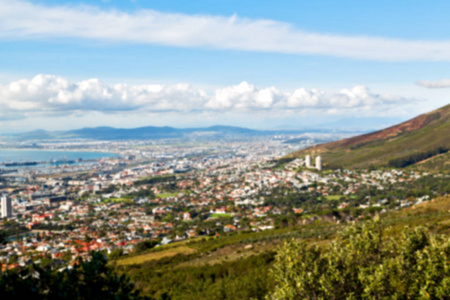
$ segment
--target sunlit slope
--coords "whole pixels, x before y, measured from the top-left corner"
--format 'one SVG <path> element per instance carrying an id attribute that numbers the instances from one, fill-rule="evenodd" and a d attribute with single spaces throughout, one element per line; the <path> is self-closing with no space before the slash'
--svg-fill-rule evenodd
<path id="1" fill-rule="evenodd" d="M 271 272 L 276 252 L 284 241 L 295 239 L 300 239 L 309 245 L 316 245 L 320 247 L 325 247 L 336 238 L 336 232 L 342 232 L 349 223 L 343 222 L 333 222 L 331 218 L 319 218 L 311 224 L 259 232 L 252 232 L 214 237 L 205 237 L 163 246 L 137 255 L 131 254 L 120 259 L 109 261 L 121 272 L 126 273 L 143 293 L 153 299 L 162 299 L 168 295 L 173 299 L 216 299 L 219 291 L 220 299 L 265 299 L 267 294 L 273 290 L 275 281 Z M 420 226 L 425 226 L 434 233 L 450 235 L 450 197 L 440 197 L 427 202 L 397 211 L 381 214 L 381 220 L 384 227 L 384 238 L 399 237 L 405 232 L 406 226 L 413 228 Z M 340 221 L 345 219 L 345 212 L 341 211 Z"/>
<path id="2" fill-rule="evenodd" d="M 378 131 L 330 143 L 323 144 L 315 146 L 292 153 L 287 157 L 302 157 L 307 154 L 318 155 L 322 155 L 324 166 L 330 168 L 336 168 L 340 167 L 349 168 L 363 168 L 371 166 L 383 166 L 402 167 L 419 163 L 426 160 L 430 161 L 435 157 L 448 158 L 448 155 L 441 155 L 450 149 L 450 104 L 434 111 L 421 115 L 403 123 Z M 423 164 L 423 167 L 435 165 L 431 163 Z M 443 164 L 447 163 L 444 158 Z"/>

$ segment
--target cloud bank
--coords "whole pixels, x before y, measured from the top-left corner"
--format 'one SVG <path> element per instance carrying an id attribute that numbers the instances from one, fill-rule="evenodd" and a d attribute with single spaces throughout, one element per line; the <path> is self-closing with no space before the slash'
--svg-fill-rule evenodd
<path id="1" fill-rule="evenodd" d="M 158 84 L 131 85 L 121 83 L 112 85 L 106 84 L 95 78 L 74 83 L 63 77 L 40 74 L 31 79 L 24 79 L 12 82 L 6 85 L 0 85 L 0 110 L 3 115 L 20 116 L 38 114 L 45 114 L 51 116 L 59 116 L 63 114 L 78 114 L 86 112 L 97 112 L 110 113 L 131 112 L 154 113 L 162 114 L 170 112 L 186 113 L 201 112 L 209 113 L 238 112 L 250 113 L 260 111 L 287 112 L 298 112 L 306 109 L 321 111 L 367 111 L 388 108 L 396 104 L 402 104 L 409 100 L 399 97 L 374 93 L 364 86 L 357 86 L 334 93 L 329 93 L 316 89 L 299 88 L 292 91 L 283 91 L 275 87 L 269 87 L 261 88 L 246 82 L 217 89 L 211 92 L 183 83 L 170 85 Z"/>
<path id="2" fill-rule="evenodd" d="M 450 41 L 432 41 L 410 40 L 361 36 L 334 35 L 314 33 L 301 30 L 287 23 L 263 19 L 251 19 L 234 16 L 229 17 L 205 15 L 192 15 L 160 12 L 152 10 L 139 10 L 131 13 L 115 10 L 104 10 L 91 6 L 46 6 L 18 0 L 0 0 L 0 39 L 33 39 L 78 38 L 110 42 L 151 44 L 181 47 L 191 47 L 296 54 L 327 55 L 331 56 L 384 61 L 450 61 Z"/>
<path id="3" fill-rule="evenodd" d="M 417 82 L 417 85 L 427 88 L 446 88 L 450 87 L 450 79 L 443 79 L 439 81 L 430 81 L 422 80 Z"/>

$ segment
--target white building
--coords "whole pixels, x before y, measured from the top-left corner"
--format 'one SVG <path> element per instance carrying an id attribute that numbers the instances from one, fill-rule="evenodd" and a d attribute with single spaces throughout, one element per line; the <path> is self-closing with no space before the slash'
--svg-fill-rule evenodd
<path id="1" fill-rule="evenodd" d="M 322 160 L 321 156 L 317 156 L 315 160 L 316 169 L 318 170 L 322 170 Z"/>
<path id="2" fill-rule="evenodd" d="M 307 168 L 310 168 L 312 163 L 311 158 L 311 156 L 310 155 L 306 155 L 305 160 L 305 164 Z"/>
<path id="3" fill-rule="evenodd" d="M 7 196 L 3 195 L 1 198 L 1 217 L 3 218 L 7 218 L 12 216 L 12 210 L 11 199 Z"/>

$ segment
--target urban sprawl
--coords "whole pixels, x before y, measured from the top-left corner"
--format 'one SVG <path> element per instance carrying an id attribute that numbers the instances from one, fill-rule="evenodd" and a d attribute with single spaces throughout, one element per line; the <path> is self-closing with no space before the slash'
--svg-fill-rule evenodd
<path id="1" fill-rule="evenodd" d="M 352 171 L 343 169 L 328 170 L 322 158 L 313 154 L 281 163 L 277 159 L 297 149 L 294 145 L 282 143 L 282 139 L 272 137 L 243 140 L 229 140 L 188 142 L 184 141 L 76 142 L 44 145 L 46 149 L 68 150 L 109 151 L 116 152 L 119 156 L 72 164 L 45 165 L 38 167 L 20 166 L 14 169 L 2 168 L 1 173 L 1 226 L 7 234 L 5 243 L 0 246 L 0 264 L 3 270 L 27 266 L 33 263 L 50 264 L 55 267 L 70 267 L 77 257 L 89 257 L 91 251 L 103 251 L 108 255 L 122 256 L 143 249 L 205 236 L 219 237 L 246 231 L 262 231 L 286 226 L 311 223 L 326 217 L 331 222 L 349 222 L 373 214 L 415 205 L 436 197 L 436 191 L 416 190 L 414 195 L 409 188 L 429 178 L 446 180 L 445 175 L 393 169 Z"/>

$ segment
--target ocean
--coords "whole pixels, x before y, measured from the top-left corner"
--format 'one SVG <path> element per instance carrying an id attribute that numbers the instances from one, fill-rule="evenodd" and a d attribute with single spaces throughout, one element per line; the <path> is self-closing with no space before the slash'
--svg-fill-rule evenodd
<path id="1" fill-rule="evenodd" d="M 96 159 L 110 157 L 118 157 L 119 155 L 115 153 L 99 152 L 73 151 L 41 150 L 31 150 L 27 149 L 22 150 L 10 149 L 2 149 L 0 152 L 0 163 L 17 162 L 29 162 L 34 161 L 39 162 L 55 160 L 59 161 L 68 160 L 76 160 L 80 159 L 85 160 Z"/>

